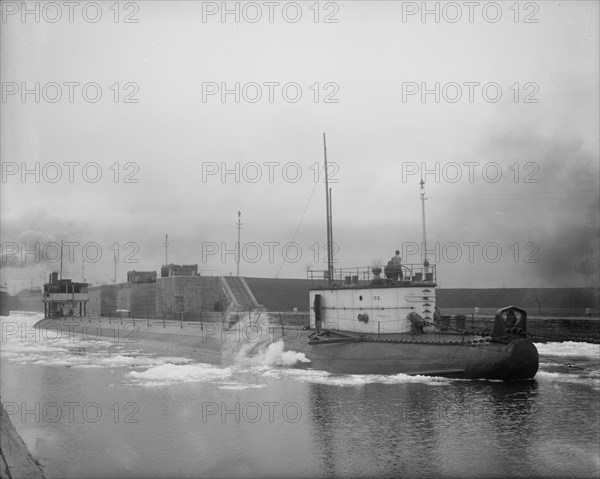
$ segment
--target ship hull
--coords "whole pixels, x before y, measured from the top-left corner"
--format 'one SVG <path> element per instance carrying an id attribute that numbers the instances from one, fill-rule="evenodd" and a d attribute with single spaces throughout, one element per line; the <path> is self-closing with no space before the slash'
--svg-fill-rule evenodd
<path id="1" fill-rule="evenodd" d="M 539 360 L 537 348 L 529 339 L 521 337 L 514 338 L 505 344 L 497 342 L 474 342 L 470 343 L 435 341 L 429 341 L 425 338 L 399 340 L 395 339 L 374 339 L 357 341 L 310 344 L 307 337 L 285 340 L 286 349 L 303 353 L 310 362 L 298 365 L 339 374 L 399 374 L 436 376 L 475 379 L 491 379 L 508 380 L 533 378 L 538 370 Z"/>
<path id="2" fill-rule="evenodd" d="M 299 362 L 292 367 L 321 370 L 336 374 L 394 374 L 423 375 L 473 379 L 491 379 L 508 380 L 533 378 L 537 372 L 539 357 L 535 346 L 528 338 L 518 337 L 504 343 L 496 342 L 460 342 L 459 336 L 436 336 L 435 341 L 428 340 L 428 335 L 418 336 L 394 336 L 387 339 L 383 334 L 381 339 L 356 339 L 344 342 L 323 342 L 316 344 L 310 341 L 312 330 L 304 330 L 294 327 L 272 326 L 263 331 L 261 337 L 247 353 L 253 354 L 270 342 L 283 341 L 286 350 L 304 354 L 310 362 Z M 230 352 L 248 343 L 244 335 L 222 332 L 208 324 L 202 330 L 198 327 L 180 329 L 171 325 L 166 329 L 158 325 L 148 328 L 145 321 L 138 321 L 134 327 L 130 321 L 121 326 L 120 321 L 114 321 L 110 324 L 105 321 L 101 324 L 77 320 L 46 319 L 36 323 L 35 328 L 47 329 L 49 341 L 55 338 L 58 330 L 65 337 L 76 334 L 88 339 L 101 336 L 125 343 L 150 342 L 163 343 L 172 348 L 205 356 L 216 362 L 228 361 L 224 351 Z"/>

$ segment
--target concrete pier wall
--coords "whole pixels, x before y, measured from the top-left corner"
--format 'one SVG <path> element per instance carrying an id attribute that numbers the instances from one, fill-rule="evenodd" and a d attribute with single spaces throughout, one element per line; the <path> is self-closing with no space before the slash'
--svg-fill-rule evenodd
<path id="1" fill-rule="evenodd" d="M 121 309 L 130 311 L 129 317 L 148 318 L 152 318 L 156 317 L 156 283 L 124 283 L 118 285 L 117 296 L 117 309 Z"/>
<path id="2" fill-rule="evenodd" d="M 93 316 L 113 317 L 118 316 L 117 310 L 129 310 L 128 316 L 138 318 L 151 318 L 180 319 L 180 313 L 184 311 L 184 320 L 194 320 L 202 312 L 228 309 L 227 298 L 218 277 L 188 276 L 172 276 L 174 277 L 158 278 L 155 283 L 123 283 L 115 285 L 106 285 L 90 287 L 89 294 L 88 313 Z"/>
<path id="3" fill-rule="evenodd" d="M 194 320 L 200 317 L 200 313 L 227 309 L 226 295 L 218 277 L 189 276 L 172 276 L 174 277 L 158 278 L 156 284 L 156 317 L 168 319 L 180 319 L 182 312 L 184 320 Z"/>
<path id="4" fill-rule="evenodd" d="M 12 423 L 10 417 L 0 402 L 1 415 L 0 440 L 0 477 L 11 479 L 24 478 L 39 479 L 43 479 L 44 475 L 40 465 L 31 454 Z"/>
<path id="5" fill-rule="evenodd" d="M 110 316 L 115 317 L 117 308 L 117 291 L 118 285 L 100 285 L 102 286 L 89 287 L 88 292 L 89 298 L 87 310 L 89 315 L 96 316 Z"/>

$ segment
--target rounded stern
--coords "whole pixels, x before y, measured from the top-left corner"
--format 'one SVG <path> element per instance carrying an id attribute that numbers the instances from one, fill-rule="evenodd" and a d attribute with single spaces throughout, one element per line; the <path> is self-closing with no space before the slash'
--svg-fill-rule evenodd
<path id="1" fill-rule="evenodd" d="M 536 346 L 528 338 L 517 338 L 512 341 L 512 350 L 509 359 L 509 377 L 506 379 L 530 379 L 534 377 L 538 370 L 539 364 L 539 355 Z"/>

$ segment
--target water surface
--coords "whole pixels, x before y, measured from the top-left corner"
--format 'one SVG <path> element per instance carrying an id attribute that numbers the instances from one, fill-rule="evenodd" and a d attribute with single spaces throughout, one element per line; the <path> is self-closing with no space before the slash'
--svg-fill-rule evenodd
<path id="1" fill-rule="evenodd" d="M 32 326 L 41 316 L 17 314 L 2 318 L 1 398 L 14 424 L 35 457 L 42 462 L 47 478 L 177 477 L 597 477 L 600 473 L 600 345 L 577 343 L 538 344 L 541 368 L 534 380 L 513 382 L 452 380 L 443 378 L 365 375 L 332 375 L 325 372 L 278 366 L 273 350 L 250 360 L 241 356 L 225 365 L 207 364 L 190 354 L 101 338 L 64 337 L 56 340 L 34 334 Z"/>

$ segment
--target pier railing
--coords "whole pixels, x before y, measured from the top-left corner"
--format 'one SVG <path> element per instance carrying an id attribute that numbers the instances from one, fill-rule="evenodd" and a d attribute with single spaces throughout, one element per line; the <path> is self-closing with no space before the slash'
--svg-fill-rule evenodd
<path id="1" fill-rule="evenodd" d="M 366 266 L 349 268 L 342 268 L 334 269 L 330 279 L 336 287 L 370 286 L 387 287 L 415 284 L 434 284 L 437 282 L 435 265 L 424 266 L 423 264 L 403 264 L 400 269 L 395 268 L 371 267 Z M 315 286 L 329 286 L 330 276 L 328 270 L 308 270 L 306 278 L 311 280 Z"/>

